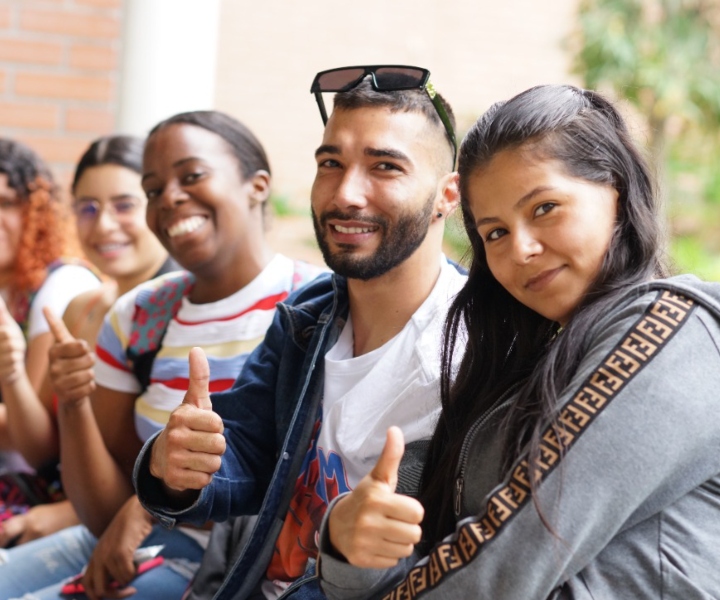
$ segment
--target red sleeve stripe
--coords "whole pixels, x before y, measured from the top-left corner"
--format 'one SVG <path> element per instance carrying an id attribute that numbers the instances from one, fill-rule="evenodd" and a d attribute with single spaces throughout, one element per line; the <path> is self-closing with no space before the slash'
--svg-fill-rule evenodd
<path id="1" fill-rule="evenodd" d="M 278 302 L 280 302 L 288 296 L 287 290 L 282 292 L 262 299 L 250 307 L 236 314 L 224 317 L 210 319 L 206 321 L 192 322 L 186 321 L 176 318 L 176 322 L 184 326 L 202 325 L 203 323 L 229 321 L 238 318 L 252 311 L 259 310 L 273 310 Z"/>
<path id="2" fill-rule="evenodd" d="M 105 350 L 101 346 L 97 345 L 95 350 L 96 356 L 104 362 L 113 367 L 121 370 L 125 372 L 132 372 L 128 365 L 118 361 L 114 356 Z"/>
<path id="3" fill-rule="evenodd" d="M 186 391 L 189 386 L 189 378 L 175 378 L 170 380 L 152 379 L 150 384 L 158 384 L 175 390 Z M 233 379 L 218 379 L 209 382 L 209 392 L 218 392 L 227 390 L 232 386 L 235 380 Z"/>

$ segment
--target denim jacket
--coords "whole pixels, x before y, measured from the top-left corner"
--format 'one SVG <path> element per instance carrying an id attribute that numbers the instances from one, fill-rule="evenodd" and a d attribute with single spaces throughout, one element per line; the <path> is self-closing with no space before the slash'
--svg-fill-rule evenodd
<path id="1" fill-rule="evenodd" d="M 155 438 L 150 438 L 142 450 L 135 467 L 134 480 L 142 504 L 165 526 L 172 527 L 179 521 L 201 525 L 208 521 L 223 521 L 235 515 L 258 515 L 250 537 L 215 598 L 244 598 L 251 594 L 264 574 L 287 511 L 297 477 L 306 453 L 320 406 L 323 390 L 324 355 L 337 339 L 348 316 L 347 280 L 337 275 L 324 274 L 289 297 L 279 308 L 263 342 L 250 356 L 232 389 L 211 395 L 214 410 L 224 418 L 227 446 L 221 467 L 193 505 L 183 510 L 169 510 L 164 505 L 166 500 L 159 483 L 149 472 L 149 452 Z"/>

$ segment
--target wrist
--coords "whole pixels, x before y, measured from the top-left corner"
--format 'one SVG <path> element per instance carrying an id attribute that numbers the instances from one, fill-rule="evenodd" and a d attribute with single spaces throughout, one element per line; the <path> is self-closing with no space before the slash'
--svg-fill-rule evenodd
<path id="1" fill-rule="evenodd" d="M 56 394 L 57 402 L 58 412 L 65 414 L 73 414 L 80 410 L 90 406 L 90 399 L 88 396 L 84 396 L 70 399 L 64 398 Z"/>

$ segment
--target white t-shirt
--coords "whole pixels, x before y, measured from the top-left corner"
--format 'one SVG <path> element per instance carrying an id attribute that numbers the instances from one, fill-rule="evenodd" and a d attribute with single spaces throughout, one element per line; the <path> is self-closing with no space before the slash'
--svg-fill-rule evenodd
<path id="1" fill-rule="evenodd" d="M 254 279 L 241 289 L 229 296 L 220 300 L 203 304 L 194 304 L 185 296 L 177 313 L 167 325 L 161 347 L 152 364 L 149 387 L 141 394 L 141 386 L 127 360 L 126 353 L 136 313 L 136 298 L 153 293 L 177 274 L 168 274 L 142 284 L 119 298 L 106 317 L 97 341 L 95 375 L 98 384 L 110 389 L 138 395 L 135 405 L 135 423 L 138 436 L 144 441 L 166 425 L 171 413 L 182 401 L 188 386 L 188 353 L 193 346 L 202 346 L 209 361 L 211 378 L 209 385 L 211 392 L 222 391 L 231 387 L 250 353 L 262 341 L 275 313 L 275 305 L 289 294 L 293 287 L 294 262 L 278 253 Z"/>
<path id="2" fill-rule="evenodd" d="M 440 275 L 431 293 L 398 334 L 379 348 L 362 356 L 354 357 L 352 324 L 349 318 L 335 345 L 326 353 L 322 420 L 315 424 L 320 429 L 315 443 L 311 445 L 295 485 L 295 493 L 261 589 L 267 598 L 277 598 L 304 570 L 308 559 L 316 556 L 316 538 L 320 523 L 328 504 L 339 494 L 350 490 L 373 468 L 385 444 L 387 428 L 395 424 L 402 429 L 406 443 L 431 438 L 440 412 L 439 383 L 442 333 L 446 314 L 453 299 L 467 280 L 442 255 Z"/>
<path id="3" fill-rule="evenodd" d="M 78 295 L 87 291 L 101 287 L 101 281 L 88 269 L 79 265 L 69 264 L 60 266 L 51 273 L 39 289 L 34 298 L 29 310 L 27 336 L 28 341 L 39 335 L 50 331 L 49 326 L 42 312 L 43 307 L 48 306 L 56 316 L 62 317 L 68 304 Z"/>
<path id="4" fill-rule="evenodd" d="M 441 274 L 430 295 L 396 336 L 374 351 L 357 357 L 353 356 L 352 322 L 350 317 L 337 343 L 325 356 L 325 382 L 323 402 L 323 422 L 318 439 L 318 452 L 326 456 L 337 455 L 344 468 L 345 485 L 351 490 L 373 468 L 385 444 L 387 428 L 395 424 L 403 430 L 405 444 L 431 437 L 439 416 L 440 408 L 438 387 L 442 333 L 445 317 L 451 301 L 465 282 L 465 278 L 443 258 Z"/>

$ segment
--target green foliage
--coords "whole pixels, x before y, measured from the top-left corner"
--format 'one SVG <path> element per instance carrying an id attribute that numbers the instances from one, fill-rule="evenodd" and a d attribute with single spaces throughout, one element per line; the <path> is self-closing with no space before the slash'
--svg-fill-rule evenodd
<path id="1" fill-rule="evenodd" d="M 292 203 L 288 197 L 283 195 L 276 195 L 272 194 L 269 199 L 273 214 L 280 217 L 289 216 L 300 214 L 304 212 L 294 207 Z"/>
<path id="2" fill-rule="evenodd" d="M 720 248 L 716 232 L 720 221 L 720 63 L 720 0 L 580 0 L 577 30 L 569 41 L 573 56 L 573 70 L 582 77 L 584 86 L 592 89 L 611 90 L 615 96 L 629 101 L 647 121 L 650 150 L 663 180 L 660 185 L 668 201 L 668 217 L 675 236 L 671 243 L 670 253 L 679 270 L 693 272 L 710 279 L 720 279 Z"/>
<path id="3" fill-rule="evenodd" d="M 707 249 L 699 238 L 688 236 L 678 236 L 673 239 L 671 243 L 670 252 L 676 270 L 680 273 L 693 273 L 705 280 L 720 281 L 720 255 L 709 251 Z"/>
<path id="4" fill-rule="evenodd" d="M 572 40 L 574 49 L 573 71 L 582 76 L 586 86 L 593 89 L 610 87 L 618 97 L 626 98 L 646 116 L 650 125 L 651 146 L 658 159 L 670 119 L 682 126 L 688 123 L 700 124 L 710 131 L 717 131 L 720 126 L 720 9 L 716 0 L 581 0 L 578 31 Z"/>
<path id="5" fill-rule="evenodd" d="M 445 252 L 450 258 L 469 267 L 469 256 L 470 244 L 464 228 L 460 209 L 459 208 L 445 221 L 444 240 Z"/>

